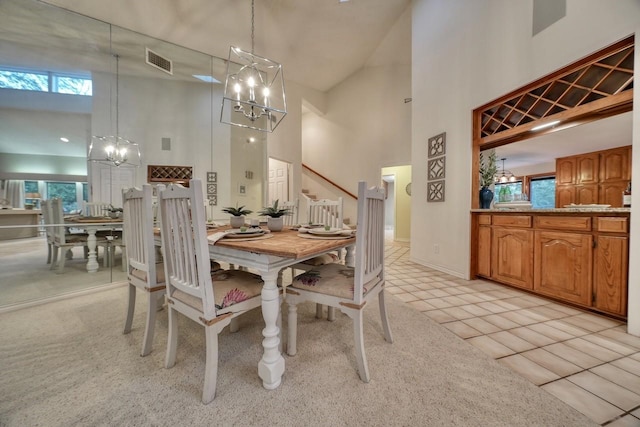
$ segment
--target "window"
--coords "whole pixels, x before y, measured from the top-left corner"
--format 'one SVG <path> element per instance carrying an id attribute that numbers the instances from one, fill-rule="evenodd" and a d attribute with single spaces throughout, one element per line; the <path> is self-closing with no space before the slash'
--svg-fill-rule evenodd
<path id="1" fill-rule="evenodd" d="M 22 70 L 0 69 L 0 88 L 58 93 L 65 94 L 81 95 L 92 96 L 92 80 L 86 77 L 77 75 L 69 75 L 49 72 L 28 70 Z"/>
<path id="2" fill-rule="evenodd" d="M 36 181 L 26 181 L 24 182 L 25 186 L 25 193 L 37 193 L 39 192 L 38 187 L 38 182 Z"/>
<path id="3" fill-rule="evenodd" d="M 530 184 L 530 191 L 532 207 L 535 208 L 555 208 L 555 177 L 545 177 L 543 178 L 532 178 Z"/>
<path id="4" fill-rule="evenodd" d="M 47 194 L 48 198 L 58 198 L 62 199 L 63 209 L 64 213 L 68 213 L 79 209 L 77 200 L 76 183 L 72 182 L 46 182 Z"/>

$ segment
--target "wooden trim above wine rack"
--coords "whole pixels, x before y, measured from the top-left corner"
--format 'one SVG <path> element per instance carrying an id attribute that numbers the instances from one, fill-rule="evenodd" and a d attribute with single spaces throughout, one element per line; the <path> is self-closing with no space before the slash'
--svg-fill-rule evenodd
<path id="1" fill-rule="evenodd" d="M 605 48 L 482 106 L 474 110 L 474 144 L 479 146 L 481 150 L 492 148 L 512 142 L 537 136 L 564 128 L 633 110 L 634 37 L 631 36 Z M 560 124 L 547 130 L 531 131 L 535 126 L 560 119 Z"/>

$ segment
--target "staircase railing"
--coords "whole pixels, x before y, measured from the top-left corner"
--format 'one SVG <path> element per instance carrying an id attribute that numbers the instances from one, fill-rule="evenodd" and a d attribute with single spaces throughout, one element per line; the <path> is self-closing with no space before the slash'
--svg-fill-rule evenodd
<path id="1" fill-rule="evenodd" d="M 350 192 L 336 183 L 331 180 L 320 173 L 316 171 L 307 165 L 303 163 L 302 162 L 302 167 L 308 170 L 321 178 L 333 186 L 337 188 L 357 201 L 358 197 L 356 195 Z"/>

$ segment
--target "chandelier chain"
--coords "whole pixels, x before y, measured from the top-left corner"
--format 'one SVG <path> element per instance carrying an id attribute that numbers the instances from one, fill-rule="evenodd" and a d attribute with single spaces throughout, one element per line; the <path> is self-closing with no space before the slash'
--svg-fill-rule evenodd
<path id="1" fill-rule="evenodd" d="M 254 38 L 255 40 L 254 31 L 254 0 L 252 0 L 251 7 L 251 53 L 253 56 L 254 52 Z"/>

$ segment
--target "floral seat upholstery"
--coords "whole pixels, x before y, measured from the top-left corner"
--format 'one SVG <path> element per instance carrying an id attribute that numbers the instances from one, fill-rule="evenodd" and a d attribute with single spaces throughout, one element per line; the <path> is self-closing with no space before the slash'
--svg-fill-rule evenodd
<path id="1" fill-rule="evenodd" d="M 353 299 L 354 285 L 354 275 L 355 269 L 341 264 L 333 263 L 315 267 L 295 277 L 290 287 L 330 295 L 347 299 Z M 371 284 L 367 283 L 363 285 L 363 294 L 366 295 L 368 289 L 375 285 L 378 280 L 373 280 Z"/>

